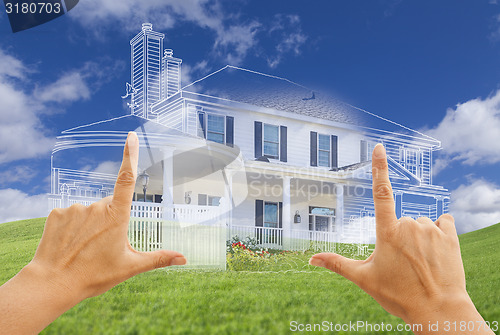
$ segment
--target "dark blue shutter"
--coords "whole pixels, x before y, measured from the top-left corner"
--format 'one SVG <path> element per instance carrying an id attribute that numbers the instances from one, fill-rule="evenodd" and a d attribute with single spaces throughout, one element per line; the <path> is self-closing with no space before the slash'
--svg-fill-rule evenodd
<path id="1" fill-rule="evenodd" d="M 255 226 L 258 227 L 263 227 L 264 218 L 263 217 L 264 205 L 264 201 L 262 200 L 255 200 Z"/>
<path id="2" fill-rule="evenodd" d="M 203 138 L 206 138 L 206 132 L 205 117 L 205 113 L 203 112 L 198 112 L 198 118 L 199 126 L 203 134 Z"/>
<path id="3" fill-rule="evenodd" d="M 233 147 L 234 143 L 234 117 L 230 116 L 226 116 L 226 145 Z"/>
<path id="4" fill-rule="evenodd" d="M 312 131 L 310 133 L 310 165 L 313 166 L 317 166 L 317 133 Z"/>
<path id="5" fill-rule="evenodd" d="M 157 203 L 161 203 L 162 201 L 162 195 L 155 194 L 154 197 L 154 202 Z"/>
<path id="6" fill-rule="evenodd" d="M 254 145 L 255 158 L 259 158 L 262 157 L 262 122 L 256 121 L 255 120 L 254 127 Z"/>
<path id="7" fill-rule="evenodd" d="M 332 135 L 331 138 L 331 167 L 334 168 L 338 168 L 338 136 L 334 135 Z"/>
<path id="8" fill-rule="evenodd" d="M 287 162 L 287 127 L 285 126 L 280 126 L 280 161 L 285 162 Z"/>
<path id="9" fill-rule="evenodd" d="M 367 143 L 365 140 L 361 140 L 360 145 L 360 162 L 364 162 L 368 160 L 367 147 Z"/>
<path id="10" fill-rule="evenodd" d="M 278 228 L 282 228 L 282 220 L 283 214 L 282 216 L 283 207 L 283 203 L 281 202 L 279 202 L 278 211 Z"/>

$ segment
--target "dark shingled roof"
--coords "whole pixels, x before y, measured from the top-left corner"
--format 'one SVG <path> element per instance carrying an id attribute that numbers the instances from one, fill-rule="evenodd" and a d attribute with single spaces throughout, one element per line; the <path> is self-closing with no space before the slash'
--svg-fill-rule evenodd
<path id="1" fill-rule="evenodd" d="M 197 93 L 230 100 L 278 110 L 300 114 L 352 125 L 408 134 L 412 136 L 434 140 L 427 136 L 391 121 L 350 105 L 321 92 L 315 92 L 303 86 L 286 79 L 228 65 L 221 69 L 184 87 L 182 91 Z"/>

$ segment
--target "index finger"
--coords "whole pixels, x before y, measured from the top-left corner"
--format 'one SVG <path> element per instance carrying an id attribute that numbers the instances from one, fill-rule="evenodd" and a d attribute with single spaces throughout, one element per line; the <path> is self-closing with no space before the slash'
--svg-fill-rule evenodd
<path id="1" fill-rule="evenodd" d="M 374 148 L 372 156 L 372 162 L 373 198 L 374 202 L 377 231 L 381 229 L 387 228 L 396 223 L 397 219 L 395 212 L 395 206 L 392 188 L 389 178 L 386 152 L 382 144 L 378 143 Z"/>
<path id="2" fill-rule="evenodd" d="M 129 216 L 136 182 L 139 147 L 139 143 L 137 135 L 135 132 L 130 132 L 128 135 L 123 154 L 123 158 L 119 173 L 115 184 L 112 202 L 111 205 L 119 213 L 123 212 L 128 214 Z"/>

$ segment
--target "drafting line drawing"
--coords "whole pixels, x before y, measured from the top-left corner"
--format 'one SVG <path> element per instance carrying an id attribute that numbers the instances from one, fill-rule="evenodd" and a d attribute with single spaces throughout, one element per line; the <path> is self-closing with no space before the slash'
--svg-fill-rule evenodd
<path id="1" fill-rule="evenodd" d="M 110 119 L 94 120 L 61 132 L 52 152 L 50 207 L 65 207 L 75 203 L 89 204 L 112 194 L 124 142 L 129 131 L 137 131 L 140 143 L 139 175 L 132 205 L 129 238 L 133 248 L 146 251 L 164 248 L 183 252 L 193 267 L 225 268 L 226 264 L 226 242 L 234 237 L 254 239 L 259 247 L 289 250 L 304 250 L 312 247 L 324 251 L 337 251 L 348 243 L 360 254 L 367 254 L 375 240 L 374 212 L 371 183 L 371 153 L 376 143 L 383 143 L 387 151 L 390 177 L 393 187 L 397 216 L 427 216 L 434 220 L 449 209 L 450 192 L 432 181 L 432 154 L 441 148 L 440 141 L 422 133 L 283 78 L 244 68 L 228 65 L 184 86 L 181 82 L 182 59 L 175 57 L 173 49 L 164 48 L 164 34 L 154 31 L 151 23 L 144 23 L 139 32 L 130 40 L 131 76 L 123 99 L 131 98 L 128 114 L 118 111 L 119 116 Z"/>

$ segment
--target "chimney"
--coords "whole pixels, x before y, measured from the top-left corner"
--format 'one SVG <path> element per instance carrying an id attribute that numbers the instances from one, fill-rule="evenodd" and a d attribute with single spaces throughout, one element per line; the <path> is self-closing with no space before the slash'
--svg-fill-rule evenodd
<path id="1" fill-rule="evenodd" d="M 180 91 L 181 87 L 181 69 L 182 59 L 177 58 L 173 57 L 173 49 L 165 49 L 163 59 L 163 69 L 164 73 L 163 78 L 164 82 L 163 89 L 163 98 L 168 98 L 173 95 Z"/>
<path id="2" fill-rule="evenodd" d="M 132 67 L 131 80 L 131 84 L 134 90 L 132 113 L 148 119 L 151 106 L 162 98 L 162 88 L 163 84 L 161 78 L 162 71 L 161 66 L 164 34 L 153 31 L 151 23 L 143 23 L 141 31 L 130 41 L 131 49 L 131 61 Z"/>

